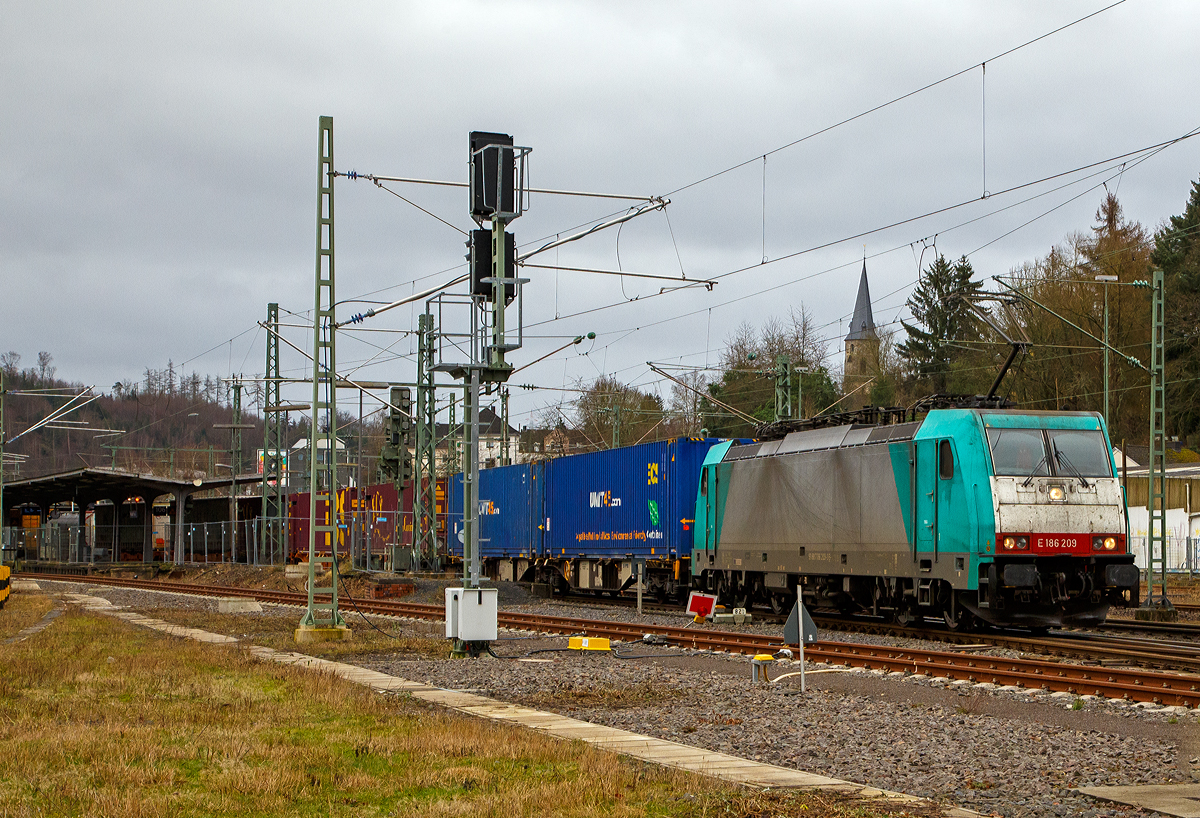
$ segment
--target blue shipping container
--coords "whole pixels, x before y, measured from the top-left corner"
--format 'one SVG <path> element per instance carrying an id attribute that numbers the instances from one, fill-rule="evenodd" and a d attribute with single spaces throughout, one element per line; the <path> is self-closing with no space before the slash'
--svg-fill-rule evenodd
<path id="1" fill-rule="evenodd" d="M 540 554 L 542 549 L 541 537 L 543 466 L 539 464 L 523 464 L 479 470 L 479 491 L 480 553 L 482 557 L 520 557 Z M 462 529 L 463 491 L 462 474 L 451 477 L 448 500 L 449 518 L 448 546 L 450 553 L 461 557 L 464 547 L 458 536 Z"/>
<path id="2" fill-rule="evenodd" d="M 544 529 L 545 554 L 554 557 L 604 557 L 665 558 L 690 554 L 694 512 L 701 466 L 708 450 L 720 440 L 680 438 L 548 460 L 544 467 Z"/>

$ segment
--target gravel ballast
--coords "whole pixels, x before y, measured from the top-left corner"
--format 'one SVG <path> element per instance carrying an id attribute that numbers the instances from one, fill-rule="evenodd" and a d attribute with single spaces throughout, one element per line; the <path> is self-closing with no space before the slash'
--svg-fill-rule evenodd
<path id="1" fill-rule="evenodd" d="M 798 675 L 771 685 L 752 685 L 748 658 L 638 645 L 618 646 L 622 654 L 652 656 L 623 660 L 606 653 L 564 652 L 565 638 L 503 639 L 493 647 L 505 659 L 430 660 L 380 654 L 358 657 L 357 665 L 451 689 L 466 689 L 499 699 L 721 752 L 906 793 L 1009 818 L 1029 816 L 1085 816 L 1093 818 L 1152 814 L 1092 799 L 1074 787 L 1191 782 L 1200 757 L 1196 711 L 1137 707 L 1129 704 L 975 685 L 956 685 L 944 680 L 809 666 L 807 693 L 800 694 Z M 175 607 L 215 611 L 215 600 L 69 583 L 69 591 L 101 595 L 117 605 L 146 610 Z M 504 608 L 594 618 L 679 624 L 679 617 L 515 599 Z M 822 637 L 897 645 L 886 637 L 822 633 Z M 800 670 L 797 662 L 782 662 L 771 671 L 773 677 Z M 295 616 L 295 609 L 267 605 L 263 615 Z M 47 591 L 68 590 L 68 583 L 43 583 Z M 392 619 L 386 627 L 401 634 L 407 625 Z M 777 634 L 778 624 L 751 628 Z"/>

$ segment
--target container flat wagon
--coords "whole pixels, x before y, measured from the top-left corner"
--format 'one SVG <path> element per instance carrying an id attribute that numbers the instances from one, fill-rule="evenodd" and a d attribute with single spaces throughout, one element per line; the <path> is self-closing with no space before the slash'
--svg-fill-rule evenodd
<path id="1" fill-rule="evenodd" d="M 479 490 L 480 551 L 485 575 L 497 580 L 531 581 L 549 584 L 559 592 L 618 593 L 634 585 L 638 564 L 645 564 L 645 592 L 667 600 L 687 594 L 697 485 L 705 456 L 718 439 L 679 438 L 559 458 L 548 462 L 481 470 Z M 449 496 L 451 527 L 449 542 L 452 553 L 461 559 L 462 491 L 461 475 L 452 480 Z"/>

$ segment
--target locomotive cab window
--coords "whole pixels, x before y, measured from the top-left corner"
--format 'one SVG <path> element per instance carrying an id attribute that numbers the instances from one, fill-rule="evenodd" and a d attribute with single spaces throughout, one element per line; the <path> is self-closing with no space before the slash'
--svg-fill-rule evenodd
<path id="1" fill-rule="evenodd" d="M 1070 476 L 1079 475 L 1086 478 L 1112 476 L 1110 456 L 1101 431 L 1067 430 L 1048 430 L 1055 470 L 1059 475 Z"/>
<path id="2" fill-rule="evenodd" d="M 1026 429 L 1006 428 L 1004 429 L 988 429 L 987 434 L 993 462 L 994 472 L 997 476 L 1048 476 L 1050 472 L 1049 457 L 1047 452 L 1045 439 L 1040 429 Z"/>
<path id="3" fill-rule="evenodd" d="M 707 496 L 708 468 L 703 468 L 702 470 L 700 484 L 700 494 L 703 496 Z"/>
<path id="4" fill-rule="evenodd" d="M 939 444 L 939 453 L 938 457 L 939 467 L 939 475 L 941 479 L 952 479 L 954 475 L 954 462 L 952 446 L 949 440 L 942 440 Z"/>

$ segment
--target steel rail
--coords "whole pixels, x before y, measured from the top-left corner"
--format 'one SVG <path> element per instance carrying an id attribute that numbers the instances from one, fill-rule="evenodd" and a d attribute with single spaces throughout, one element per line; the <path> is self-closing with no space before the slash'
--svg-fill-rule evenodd
<path id="1" fill-rule="evenodd" d="M 954 681 L 991 684 L 1156 703 L 1200 707 L 1200 676 L 1069 664 L 1053 661 L 966 655 L 960 653 L 835 642 L 821 642 L 805 647 L 806 658 L 814 662 L 944 678 Z M 574 633 L 632 641 L 641 640 L 646 633 L 661 636 L 671 646 L 741 654 L 776 652 L 784 643 L 762 635 L 662 625 L 655 625 L 500 611 L 499 625 L 506 628 L 551 633 Z M 74 582 L 209 596 L 248 598 L 280 604 L 304 605 L 307 595 L 297 593 L 140 580 L 22 573 L 21 578 Z M 365 613 L 438 620 L 445 616 L 442 605 L 354 599 L 354 605 Z"/>

